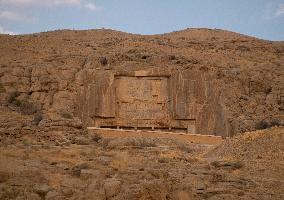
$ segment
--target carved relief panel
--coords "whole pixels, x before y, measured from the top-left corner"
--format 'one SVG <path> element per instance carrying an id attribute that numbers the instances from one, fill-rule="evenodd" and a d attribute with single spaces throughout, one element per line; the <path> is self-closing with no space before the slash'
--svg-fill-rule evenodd
<path id="1" fill-rule="evenodd" d="M 120 125 L 125 125 L 125 124 L 144 127 L 159 126 L 167 126 L 169 119 L 168 89 L 168 79 L 164 77 L 135 77 L 119 76 L 115 78 L 116 113 L 117 121 Z"/>

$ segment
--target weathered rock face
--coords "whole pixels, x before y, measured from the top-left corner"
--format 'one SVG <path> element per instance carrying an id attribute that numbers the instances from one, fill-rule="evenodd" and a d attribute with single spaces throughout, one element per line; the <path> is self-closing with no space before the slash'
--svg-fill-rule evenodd
<path id="1" fill-rule="evenodd" d="M 184 70 L 180 71 L 176 69 L 166 68 L 161 69 L 149 68 L 145 68 L 138 70 L 130 68 L 127 72 L 122 70 L 97 70 L 96 74 L 92 80 L 88 85 L 88 90 L 85 94 L 87 103 L 88 117 L 91 124 L 97 127 L 123 127 L 169 129 L 171 130 L 186 131 L 199 134 L 229 135 L 229 131 L 222 104 L 220 106 L 220 91 L 216 88 L 217 82 L 212 79 L 211 75 L 195 70 Z"/>
<path id="2" fill-rule="evenodd" d="M 23 101 L 31 102 L 43 115 L 43 119 L 38 125 L 46 127 L 58 124 L 77 127 L 86 126 L 169 129 L 200 134 L 211 134 L 225 136 L 229 136 L 239 132 L 255 129 L 258 123 L 262 122 L 279 124 L 283 123 L 284 49 L 284 42 L 270 42 L 244 36 L 238 34 L 219 30 L 194 29 L 154 36 L 141 36 L 106 30 L 82 31 L 61 31 L 22 36 L 0 36 L 0 101 L 2 105 L 13 107 L 23 105 Z M 11 94 L 16 91 L 17 95 L 11 99 Z"/>

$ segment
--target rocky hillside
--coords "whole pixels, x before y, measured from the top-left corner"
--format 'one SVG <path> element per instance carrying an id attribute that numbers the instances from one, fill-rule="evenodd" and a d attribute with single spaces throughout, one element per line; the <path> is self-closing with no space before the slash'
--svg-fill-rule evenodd
<path id="1" fill-rule="evenodd" d="M 152 136 L 122 137 L 104 138 L 85 135 L 83 137 L 67 135 L 46 132 L 42 133 L 26 135 L 16 142 L 11 136 L 9 141 L 1 142 L 0 149 L 0 199 L 7 200 L 15 199 L 48 200 L 84 199 L 97 200 L 167 200 L 217 200 L 221 199 L 228 200 L 234 199 L 239 200 L 255 199 L 264 200 L 282 200 L 284 196 L 283 192 L 284 164 L 283 159 L 284 143 L 284 127 L 276 127 L 262 131 L 248 132 L 241 136 L 227 139 L 219 146 L 204 144 L 188 143 L 171 138 L 159 138 Z"/>
<path id="2" fill-rule="evenodd" d="M 66 30 L 16 36 L 0 35 L 0 98 L 1 108 L 9 109 L 22 115 L 32 117 L 31 124 L 43 127 L 57 127 L 61 126 L 78 128 L 88 125 L 87 109 L 85 105 L 88 85 L 99 69 L 122 69 L 126 71 L 132 68 L 162 69 L 166 67 L 177 70 L 195 70 L 211 76 L 216 82 L 215 86 L 220 92 L 220 99 L 219 104 L 223 106 L 224 116 L 230 127 L 230 134 L 263 128 L 273 125 L 283 124 L 284 96 L 284 42 L 273 42 L 258 39 L 223 30 L 197 29 L 188 29 L 167 34 L 143 36 L 103 29 L 103 30 L 74 31 Z M 7 126 L 7 119 L 1 115 L 1 126 Z"/>

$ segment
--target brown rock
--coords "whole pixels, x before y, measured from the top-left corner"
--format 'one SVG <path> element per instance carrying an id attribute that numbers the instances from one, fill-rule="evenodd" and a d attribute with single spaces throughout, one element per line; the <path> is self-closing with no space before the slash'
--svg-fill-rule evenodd
<path id="1" fill-rule="evenodd" d="M 52 190 L 53 189 L 49 186 L 45 184 L 41 184 L 43 185 L 36 185 L 34 189 L 36 193 L 42 197 L 44 197 L 48 192 Z"/>
<path id="2" fill-rule="evenodd" d="M 107 198 L 113 197 L 120 193 L 121 187 L 121 181 L 113 179 L 107 179 L 104 184 L 104 188 L 105 192 Z"/>
<path id="3" fill-rule="evenodd" d="M 178 190 L 180 191 L 175 191 L 173 194 L 173 199 L 176 200 L 191 200 L 195 199 L 190 195 L 190 193 L 186 191 L 182 191 Z"/>
<path id="4" fill-rule="evenodd" d="M 9 174 L 6 172 L 4 172 L 0 171 L 0 183 L 2 183 L 6 182 L 9 178 Z"/>
<path id="5" fill-rule="evenodd" d="M 46 194 L 45 199 L 47 200 L 51 200 L 56 199 L 56 197 L 60 196 L 58 192 L 56 191 L 50 191 Z"/>

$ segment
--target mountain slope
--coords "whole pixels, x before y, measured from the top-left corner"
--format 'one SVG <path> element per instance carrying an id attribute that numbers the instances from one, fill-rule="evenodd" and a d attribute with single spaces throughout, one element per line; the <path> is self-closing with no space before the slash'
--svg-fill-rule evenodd
<path id="1" fill-rule="evenodd" d="M 231 134 L 256 129 L 261 123 L 268 124 L 273 121 L 279 124 L 283 123 L 284 61 L 284 42 L 274 42 L 262 40 L 223 30 L 197 29 L 190 29 L 164 34 L 147 36 L 131 34 L 110 30 L 100 29 L 102 30 L 75 31 L 65 30 L 26 35 L 10 36 L 0 34 L 0 103 L 8 106 L 7 100 L 14 91 L 20 92 L 16 99 L 32 102 L 43 113 L 44 119 L 55 120 L 67 115 L 76 120 L 81 120 L 84 126 L 88 124 L 85 114 L 88 110 L 84 106 L 85 89 L 97 70 L 106 68 L 129 70 L 134 68 L 141 69 L 168 68 L 180 70 L 196 70 L 211 76 L 217 81 L 216 86 L 220 92 L 221 99 L 219 104 L 223 106 L 226 119 L 230 125 Z"/>

